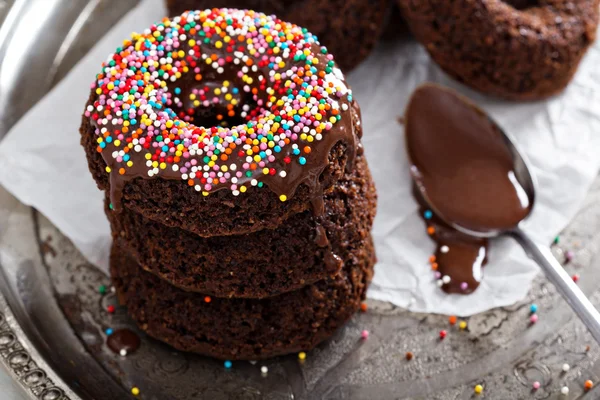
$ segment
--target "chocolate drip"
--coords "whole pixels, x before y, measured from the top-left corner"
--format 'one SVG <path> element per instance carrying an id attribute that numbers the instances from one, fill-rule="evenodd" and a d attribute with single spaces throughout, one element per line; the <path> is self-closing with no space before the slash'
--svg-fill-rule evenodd
<path id="1" fill-rule="evenodd" d="M 425 219 L 428 228 L 432 228 L 430 236 L 436 244 L 435 258 L 431 265 L 438 279 L 442 281 L 442 288 L 445 292 L 465 294 L 472 293 L 480 284 L 483 274 L 483 267 L 487 264 L 489 248 L 487 239 L 477 238 L 463 234 L 443 223 L 437 216 L 434 215 L 430 218 Z M 425 215 L 427 209 L 421 208 L 421 216 Z M 445 277 L 451 278 L 448 282 L 444 282 Z"/>
<path id="2" fill-rule="evenodd" d="M 321 225 L 322 218 L 325 212 L 323 195 L 321 191 L 321 194 L 312 198 L 311 203 L 311 208 L 316 225 L 315 230 L 316 231 L 315 242 L 318 246 L 324 249 L 323 258 L 326 269 L 333 275 L 337 274 L 343 266 L 344 262 L 338 255 L 334 254 L 331 244 L 327 236 L 326 229 Z"/>
<path id="3" fill-rule="evenodd" d="M 530 198 L 517 179 L 513 166 L 512 155 L 498 126 L 480 109 L 452 91 L 435 85 L 422 85 L 412 96 L 406 111 L 406 141 L 408 153 L 412 163 L 411 172 L 415 185 L 414 195 L 422 207 L 422 214 L 426 221 L 428 233 L 438 246 L 431 265 L 445 291 L 453 293 L 470 293 L 478 287 L 482 276 L 482 267 L 487 263 L 488 241 L 463 234 L 452 227 L 457 226 L 475 232 L 505 231 L 513 228 L 532 211 Z"/>
<path id="4" fill-rule="evenodd" d="M 134 352 L 140 347 L 141 343 L 140 337 L 134 332 L 128 329 L 119 329 L 109 335 L 106 342 L 109 349 L 115 353 L 120 354 L 129 354 Z"/>

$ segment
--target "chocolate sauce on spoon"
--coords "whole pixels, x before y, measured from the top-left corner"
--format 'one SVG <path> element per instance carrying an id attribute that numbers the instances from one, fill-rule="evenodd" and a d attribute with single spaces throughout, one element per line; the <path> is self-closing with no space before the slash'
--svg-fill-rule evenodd
<path id="1" fill-rule="evenodd" d="M 425 217 L 429 222 L 428 232 L 438 241 L 439 259 L 432 259 L 432 265 L 439 262 L 438 268 L 453 274 L 441 279 L 447 290 L 451 290 L 452 276 L 457 277 L 461 274 L 471 273 L 455 280 L 466 279 L 465 276 L 477 278 L 473 273 L 480 270 L 476 266 L 485 263 L 485 253 L 473 260 L 475 246 L 469 237 L 490 238 L 501 236 L 510 236 L 517 240 L 529 257 L 536 262 L 586 326 L 596 341 L 600 344 L 600 314 L 554 256 L 548 246 L 536 244 L 521 228 L 520 224 L 530 213 L 535 202 L 536 184 L 525 159 L 512 142 L 511 138 L 487 117 L 484 112 L 454 92 L 435 85 L 423 85 L 413 94 L 406 115 L 406 135 L 407 147 L 413 164 L 411 170 L 420 199 L 432 209 Z M 454 256 L 442 259 L 442 254 L 454 254 Z M 444 224 L 434 225 L 438 219 Z M 440 243 L 448 243 L 447 248 Z"/>
<path id="2" fill-rule="evenodd" d="M 413 93 L 406 111 L 406 140 L 408 153 L 412 163 L 411 174 L 415 183 L 417 199 L 423 204 L 432 205 L 432 212 L 423 211 L 428 227 L 428 232 L 438 245 L 432 267 L 442 281 L 442 288 L 449 292 L 470 293 L 480 284 L 482 267 L 487 261 L 488 244 L 487 239 L 474 237 L 454 229 L 455 224 L 472 232 L 504 231 L 513 228 L 531 212 L 531 201 L 516 177 L 513 159 L 503 134 L 494 122 L 490 120 L 482 110 L 454 92 L 436 85 L 427 84 L 420 87 Z M 443 216 L 443 220 L 435 216 Z"/>

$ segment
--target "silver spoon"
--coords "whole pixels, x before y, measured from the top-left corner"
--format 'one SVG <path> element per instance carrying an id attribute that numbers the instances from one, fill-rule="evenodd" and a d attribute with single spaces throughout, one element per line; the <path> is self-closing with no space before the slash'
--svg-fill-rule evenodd
<path id="1" fill-rule="evenodd" d="M 505 235 L 514 237 L 525 251 L 527 255 L 541 267 L 549 281 L 551 281 L 586 326 L 596 341 L 600 344 L 600 314 L 590 301 L 563 268 L 559 261 L 554 257 L 549 247 L 536 244 L 531 239 L 519 226 L 530 216 L 534 206 L 537 182 L 530 172 L 528 163 L 518 150 L 509 135 L 497 124 L 492 119 L 492 122 L 502 134 L 505 143 L 513 158 L 515 176 L 528 196 L 531 205 L 529 214 L 516 226 L 507 230 L 474 231 L 461 226 L 445 218 L 438 210 L 425 193 L 421 193 L 425 201 L 438 217 L 450 226 L 459 231 L 475 237 L 486 238 L 493 238 Z"/>

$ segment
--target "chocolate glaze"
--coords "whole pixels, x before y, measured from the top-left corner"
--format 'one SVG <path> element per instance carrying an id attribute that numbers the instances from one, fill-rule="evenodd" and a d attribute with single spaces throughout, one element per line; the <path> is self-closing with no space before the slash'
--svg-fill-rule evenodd
<path id="1" fill-rule="evenodd" d="M 513 159 L 500 130 L 486 115 L 483 111 L 451 91 L 434 85 L 424 85 L 415 91 L 408 106 L 406 114 L 406 144 L 412 164 L 411 173 L 421 193 L 445 220 L 473 231 L 507 230 L 514 227 L 530 213 L 530 202 L 526 193 L 516 178 L 513 169 Z"/>
<path id="2" fill-rule="evenodd" d="M 107 337 L 107 345 L 110 350 L 117 354 L 120 354 L 122 350 L 125 350 L 127 354 L 134 352 L 140 347 L 141 341 L 139 336 L 134 332 L 128 329 L 120 329 L 115 331 Z"/>
<path id="3" fill-rule="evenodd" d="M 511 229 L 529 214 L 531 208 L 530 199 L 516 178 L 513 168 L 513 159 L 500 130 L 483 111 L 450 90 L 434 85 L 424 85 L 417 89 L 412 96 L 406 111 L 406 142 L 411 163 L 411 174 L 415 183 L 414 195 L 422 207 L 421 213 L 427 225 L 428 233 L 436 243 L 437 247 L 432 265 L 438 279 L 444 279 L 442 287 L 448 293 L 470 293 L 478 287 L 482 277 L 482 268 L 487 262 L 489 241 L 459 232 L 443 221 L 477 232 L 484 232 Z M 430 206 L 434 211 L 427 211 Z"/>
<path id="4" fill-rule="evenodd" d="M 348 106 L 345 110 L 340 110 L 341 119 L 328 131 L 323 134 L 322 139 L 311 144 L 311 154 L 307 155 L 305 165 L 300 165 L 296 160 L 285 164 L 284 159 L 291 156 L 293 150 L 291 145 L 286 146 L 280 153 L 276 153 L 276 160 L 268 165 L 279 171 L 283 170 L 287 172 L 284 178 L 278 175 L 265 175 L 258 167 L 250 177 L 245 176 L 237 181 L 239 186 L 247 184 L 254 179 L 261 181 L 278 196 L 283 195 L 290 199 L 300 184 L 306 184 L 314 197 L 322 195 L 322 189 L 319 178 L 328 164 L 330 150 L 339 142 L 345 143 L 348 156 L 347 171 L 352 169 L 358 140 L 354 128 L 354 116 L 359 108 L 355 101 L 349 102 L 345 95 L 337 101 Z M 124 186 L 133 179 L 157 179 L 182 180 L 181 173 L 168 168 L 160 171 L 158 175 L 149 177 L 145 158 L 146 152 L 129 152 L 133 166 L 125 169 L 124 175 L 118 172 L 121 165 L 112 157 L 112 153 L 118 149 L 112 142 L 100 153 L 110 170 L 110 197 L 114 212 L 120 212 Z M 240 66 L 233 64 L 225 64 L 223 74 L 218 74 L 209 67 L 204 70 L 200 86 L 211 86 L 228 79 L 239 87 L 244 85 L 237 76 Z M 263 87 L 253 98 L 248 93 L 240 95 L 240 100 L 254 107 L 256 112 L 260 112 L 267 95 Z M 199 84 L 192 79 L 193 73 L 185 74 L 175 83 L 171 83 L 169 89 L 176 86 L 182 88 L 182 97 Z M 266 84 L 260 77 L 268 76 L 269 71 L 267 67 L 258 67 L 257 71 L 247 73 L 253 76 L 255 82 Z M 320 46 L 312 43 L 311 50 L 319 60 L 320 65 L 324 65 L 328 60 L 320 51 Z M 204 115 L 208 123 L 214 122 L 213 118 L 205 112 L 197 113 L 194 120 L 195 126 L 203 126 L 202 116 Z M 230 158 L 230 162 L 236 164 L 239 171 L 246 158 L 233 154 Z M 186 162 L 195 158 L 199 165 L 203 165 L 203 156 L 193 156 L 180 162 L 180 167 Z M 225 53 L 208 44 L 207 52 L 221 56 Z M 228 188 L 230 184 L 214 184 L 211 192 Z M 289 59 L 286 68 L 305 65 L 300 61 L 294 61 Z M 110 127 L 111 130 L 120 130 L 122 126 L 117 124 Z M 98 126 L 94 120 L 89 120 L 99 133 Z M 181 48 L 185 53 L 189 49 L 185 43 Z M 339 78 L 342 73 L 335 67 Z M 180 110 L 173 109 L 179 115 Z M 344 83 L 343 76 L 340 80 Z M 187 183 L 182 181 L 182 185 Z"/>

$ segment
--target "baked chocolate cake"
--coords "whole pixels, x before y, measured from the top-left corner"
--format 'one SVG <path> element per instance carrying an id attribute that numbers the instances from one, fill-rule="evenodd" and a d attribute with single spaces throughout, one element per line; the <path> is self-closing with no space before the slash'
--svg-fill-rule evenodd
<path id="1" fill-rule="evenodd" d="M 202 294 L 183 291 L 145 271 L 127 253 L 125 249 L 113 246 L 111 261 L 111 273 L 120 303 L 127 307 L 129 313 L 138 326 L 149 335 L 167 343 L 179 350 L 199 353 L 222 359 L 235 360 L 240 359 L 255 360 L 310 349 L 329 337 L 359 309 L 373 272 L 374 256 L 373 244 L 369 235 L 362 246 L 353 250 L 340 273 L 335 276 L 304 287 L 298 290 L 265 299 L 239 299 L 207 298 Z"/>
<path id="2" fill-rule="evenodd" d="M 483 92 L 509 99 L 522 100 L 542 99 L 562 91 L 572 78 L 583 56 L 595 38 L 598 24 L 599 0 L 460 0 L 456 1 L 438 0 L 397 0 L 403 16 L 416 39 L 423 44 L 435 62 L 447 73 L 461 82 Z"/>
<path id="3" fill-rule="evenodd" d="M 93 85 L 80 131 L 92 175 L 106 196 L 106 209 L 115 242 L 111 260 L 111 273 L 121 301 L 142 329 L 179 349 L 230 359 L 255 359 L 311 348 L 338 329 L 359 307 L 371 276 L 375 257 L 370 232 L 376 208 L 376 194 L 360 141 L 362 134 L 359 108 L 332 55 L 305 29 L 264 14 L 248 10 L 214 9 L 190 12 L 156 24 L 127 41 L 105 62 Z"/>
<path id="4" fill-rule="evenodd" d="M 369 171 L 363 156 L 358 156 L 355 170 L 345 175 L 324 198 L 325 214 L 317 221 L 310 210 L 293 215 L 276 229 L 266 229 L 245 235 L 202 237 L 192 234 L 180 228 L 167 227 L 125 208 L 120 214 L 107 210 L 115 240 L 119 240 L 144 268 L 174 285 L 184 289 L 220 297 L 262 298 L 293 290 L 337 274 L 354 249 L 361 247 L 368 236 L 374 219 L 376 203 L 376 194 Z"/>
<path id="5" fill-rule="evenodd" d="M 389 5 L 389 0 L 331 0 L 325 1 L 311 0 L 166 0 L 170 16 L 179 15 L 187 10 L 202 9 L 217 7 L 225 7 L 256 10 L 268 14 L 274 14 L 282 20 L 289 21 L 307 29 L 318 37 L 321 43 L 325 45 L 335 56 L 338 63 L 345 72 L 349 71 L 367 57 L 377 42 L 383 31 L 385 14 Z"/>

